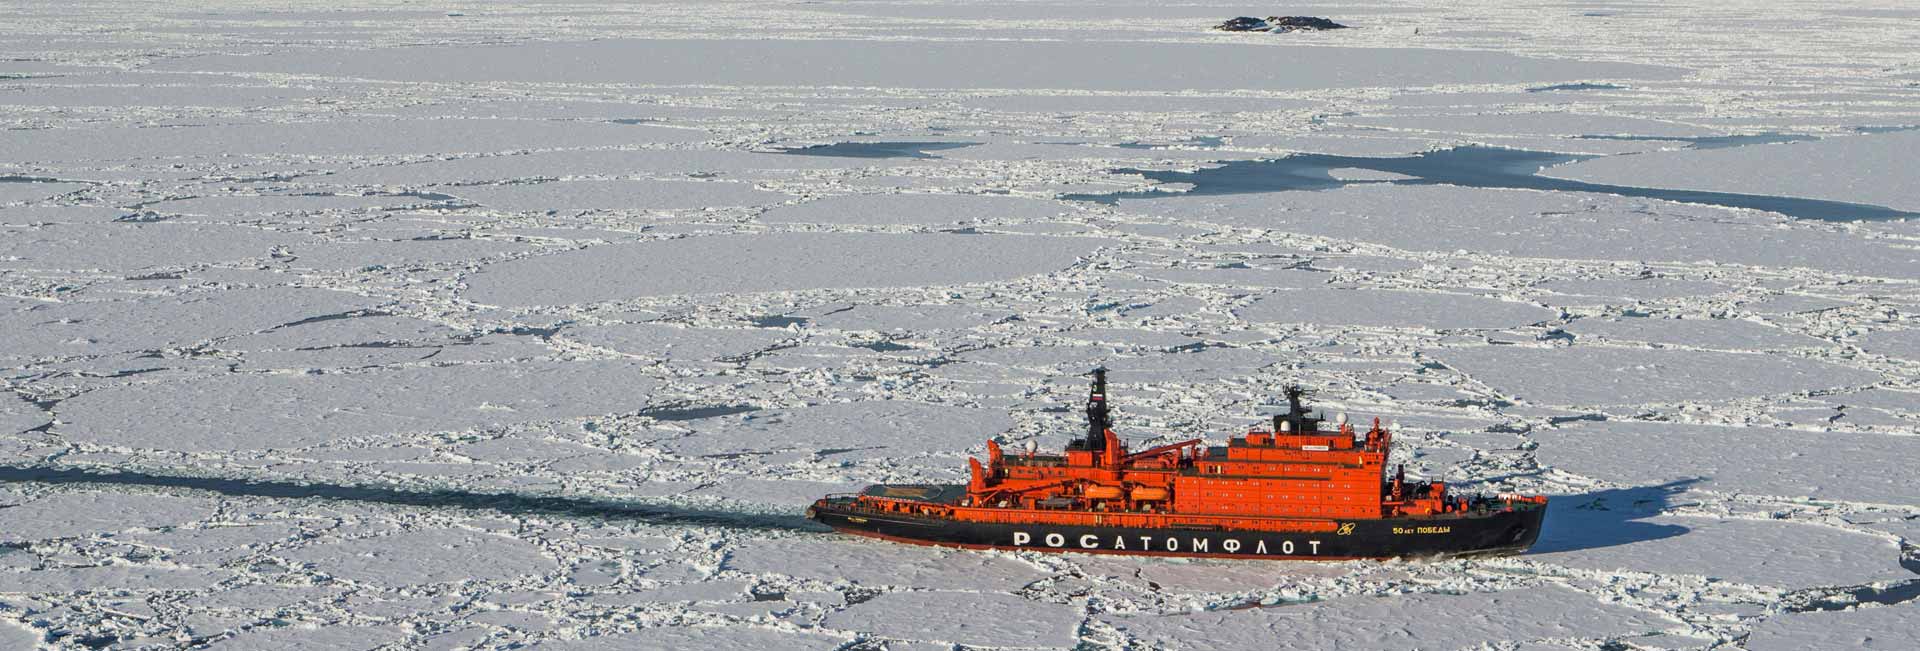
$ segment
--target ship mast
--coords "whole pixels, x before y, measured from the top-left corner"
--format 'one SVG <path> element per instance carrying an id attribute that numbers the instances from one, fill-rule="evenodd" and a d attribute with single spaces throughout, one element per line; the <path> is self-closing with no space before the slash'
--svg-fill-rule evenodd
<path id="1" fill-rule="evenodd" d="M 1111 425 L 1106 397 L 1107 389 L 1105 368 L 1096 368 L 1093 372 L 1093 381 L 1086 409 L 1088 420 L 1088 434 L 1086 439 L 1089 446 L 1104 442 L 1104 438 Z"/>
<path id="2" fill-rule="evenodd" d="M 1298 385 L 1288 384 L 1283 388 L 1283 392 L 1288 401 L 1288 412 L 1283 416 L 1278 414 L 1274 418 L 1273 429 L 1275 433 L 1310 434 L 1316 432 L 1322 419 L 1309 417 L 1308 412 L 1303 405 L 1303 397 L 1309 393 Z"/>
<path id="3" fill-rule="evenodd" d="M 1118 470 L 1124 451 L 1118 436 L 1111 431 L 1111 421 L 1106 393 L 1106 368 L 1096 368 L 1093 372 L 1094 379 L 1090 392 L 1087 409 L 1089 433 L 1086 440 L 1088 449 L 1096 451 L 1098 455 L 1098 465 L 1111 470 Z"/>

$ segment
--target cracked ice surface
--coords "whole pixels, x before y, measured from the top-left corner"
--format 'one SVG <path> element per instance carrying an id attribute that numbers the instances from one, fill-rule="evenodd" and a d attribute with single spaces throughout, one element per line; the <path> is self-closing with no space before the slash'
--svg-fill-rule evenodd
<path id="1" fill-rule="evenodd" d="M 1071 605 L 1038 603 L 1013 595 L 930 591 L 888 593 L 831 615 L 822 623 L 825 627 L 871 631 L 883 636 L 922 639 L 972 646 L 997 647 L 1061 647 L 1073 644 L 1081 617 L 1079 609 Z M 929 617 L 902 617 L 907 613 L 967 613 L 967 616 Z"/>
<path id="2" fill-rule="evenodd" d="M 445 8 L 382 0 L 337 7 L 81 2 L 0 7 L 0 407 L 0 649 L 1192 649 L 1285 646 L 1368 649 L 1913 648 L 1920 506 L 1911 487 L 1920 412 L 1920 242 L 1907 155 L 1920 120 L 1911 9 L 1850 3 L 1642 4 L 1623 11 L 1584 3 L 1322 3 L 1314 11 L 1357 28 L 1314 34 L 1229 34 L 1206 29 L 1241 9 L 1153 2 L 485 3 Z M 1398 461 L 1469 491 L 1552 493 L 1547 530 L 1533 553 L 1498 559 L 1287 564 L 938 550 L 828 534 L 802 518 L 809 499 L 878 482 L 957 482 L 985 439 L 1055 448 L 1077 432 L 1082 371 L 1112 367 L 1119 431 L 1140 444 L 1222 436 L 1272 413 L 1277 383 L 1307 383 L 1325 409 L 1404 422 Z M 1465 147 L 1560 163 L 1544 169 L 1408 169 L 1419 153 Z M 1751 195 L 1797 216 L 1722 206 L 1687 190 Z M 1814 199 L 1869 206 L 1889 219 L 1831 222 Z M 1288 168 L 1288 154 L 1351 156 L 1329 170 Z"/>
<path id="3" fill-rule="evenodd" d="M 522 259 L 490 266 L 474 276 L 470 297 L 477 302 L 501 305 L 526 305 L 591 302 L 661 295 L 788 291 L 801 289 L 962 284 L 1011 278 L 1065 267 L 1097 245 L 1096 239 L 1012 235 L 846 234 L 785 233 L 692 238 L 590 248 L 579 251 Z"/>
<path id="4" fill-rule="evenodd" d="M 236 374 L 202 380 L 123 385 L 92 391 L 62 402 L 57 411 L 63 435 L 100 444 L 188 451 L 207 451 L 250 447 L 297 448 L 337 439 L 428 431 L 445 431 L 509 423 L 588 416 L 635 406 L 655 383 L 635 364 L 605 361 L 500 365 L 485 364 L 409 367 L 352 373 L 308 374 Z"/>
<path id="5" fill-rule="evenodd" d="M 1181 619 L 1138 615 L 1109 620 L 1119 631 L 1152 644 L 1177 645 L 1198 650 L 1232 649 L 1277 643 L 1300 648 L 1377 649 L 1416 648 L 1466 648 L 1492 636 L 1519 641 L 1559 638 L 1590 638 L 1623 631 L 1660 631 L 1671 623 L 1661 616 L 1615 605 L 1592 604 L 1568 609 L 1565 599 L 1570 591 L 1557 587 L 1541 587 L 1463 595 L 1413 594 L 1394 598 L 1366 597 L 1334 603 L 1207 613 Z M 1430 616 L 1409 619 L 1402 608 L 1410 608 Z"/>
<path id="6" fill-rule="evenodd" d="M 1309 289 L 1275 294 L 1258 300 L 1251 306 L 1238 312 L 1238 316 L 1256 323 L 1306 323 L 1382 327 L 1414 327 L 1439 330 L 1512 327 L 1547 321 L 1556 316 L 1555 312 L 1536 307 L 1471 296 L 1450 296 L 1442 293 L 1356 290 Z M 1364 306 L 1364 310 L 1336 308 L 1347 305 Z"/>
<path id="7" fill-rule="evenodd" d="M 1792 650 L 1821 651 L 1849 649 L 1868 649 L 1872 650 L 1912 648 L 1920 643 L 1920 635 L 1912 625 L 1915 618 L 1920 616 L 1916 604 L 1909 603 L 1896 607 L 1862 609 L 1845 612 L 1819 612 L 1799 613 L 1772 619 L 1758 626 L 1746 646 L 1754 651 L 1783 651 Z"/>
<path id="8" fill-rule="evenodd" d="M 123 352 L 185 346 L 206 340 L 266 330 L 307 319 L 372 307 L 375 302 L 343 292 L 302 288 L 274 287 L 164 296 L 127 296 L 98 301 L 21 301 L 0 318 L 10 333 L 6 356 L 39 358 Z"/>
<path id="9" fill-rule="evenodd" d="M 1909 437 L 1843 432 L 1822 432 L 1759 426 L 1734 427 L 1645 422 L 1578 422 L 1533 436 L 1543 447 L 1537 456 L 1548 465 L 1589 476 L 1614 478 L 1631 486 L 1693 480 L 1731 493 L 1765 493 L 1845 502 L 1920 505 L 1920 498 L 1903 475 L 1913 443 Z"/>
<path id="10" fill-rule="evenodd" d="M 354 582 L 385 581 L 412 584 L 478 581 L 499 581 L 551 572 L 556 569 L 556 562 L 530 543 L 515 538 L 447 529 L 443 530 L 418 530 L 333 543 L 305 546 L 284 555 L 287 560 L 303 563 L 317 572 Z"/>
<path id="11" fill-rule="evenodd" d="M 1870 384 L 1880 379 L 1880 374 L 1813 360 L 1759 354 L 1580 346 L 1552 349 L 1532 347 L 1505 346 L 1433 350 L 1434 357 L 1497 390 L 1527 400 L 1559 405 L 1613 405 L 1660 402 L 1710 401 L 1784 394 L 1820 389 L 1846 388 Z"/>

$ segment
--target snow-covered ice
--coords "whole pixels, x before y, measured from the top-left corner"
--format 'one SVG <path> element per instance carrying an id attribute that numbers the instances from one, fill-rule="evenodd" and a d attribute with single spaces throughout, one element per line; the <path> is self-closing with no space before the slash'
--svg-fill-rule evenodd
<path id="1" fill-rule="evenodd" d="M 1672 624 L 1662 615 L 1609 604 L 1568 604 L 1571 591 L 1557 586 L 1540 586 L 1507 591 L 1498 590 L 1461 595 L 1419 592 L 1391 597 L 1365 597 L 1305 605 L 1218 611 L 1182 617 L 1167 617 L 1144 613 L 1107 620 L 1119 632 L 1148 644 L 1210 650 L 1240 649 L 1277 644 L 1295 648 L 1386 649 L 1427 648 L 1469 648 L 1488 639 L 1523 641 L 1558 639 L 1602 638 L 1626 633 L 1633 636 L 1663 630 Z M 1426 617 L 1409 617 L 1410 612 L 1424 613 Z"/>
<path id="2" fill-rule="evenodd" d="M 1915 11 L 1899 3 L 1320 3 L 1305 9 L 1354 29 L 1281 35 L 1218 33 L 1211 24 L 1262 8 L 1143 0 L 565 3 L 142 4 L 88 1 L 0 6 L 0 11 L 0 649 L 807 649 L 923 651 L 954 649 L 1912 649 L 1920 617 L 1920 233 L 1910 155 L 1920 137 Z M 1077 432 L 1083 371 L 1111 367 L 1120 432 L 1141 443 L 1224 436 L 1272 413 L 1278 384 L 1304 382 L 1327 409 L 1398 422 L 1408 468 L 1471 491 L 1551 493 L 1547 530 L 1531 554 L 1492 559 L 1291 564 L 935 550 L 826 533 L 802 517 L 811 498 L 879 482 L 958 482 L 986 439 L 1056 448 Z"/>
<path id="3" fill-rule="evenodd" d="M 871 631 L 880 636 L 909 639 L 923 639 L 973 647 L 1065 647 L 1075 643 L 1083 614 L 1074 605 L 1039 603 L 1014 595 L 931 591 L 912 591 L 883 594 L 830 615 L 821 624 L 829 628 Z"/>
<path id="4" fill-rule="evenodd" d="M 356 582 L 389 582 L 402 585 L 431 583 L 505 581 L 524 576 L 547 574 L 557 569 L 555 561 L 532 544 L 517 538 L 452 529 L 417 529 L 394 534 L 351 539 L 334 543 L 302 546 L 281 556 L 326 576 Z"/>
<path id="5" fill-rule="evenodd" d="M 586 303 L 665 295 L 765 292 L 841 288 L 960 285 L 1010 279 L 1065 268 L 1100 245 L 1095 239 L 1013 235 L 820 233 L 779 233 L 730 235 L 657 240 L 589 248 L 489 265 L 472 276 L 469 299 L 481 303 L 512 306 Z"/>
<path id="6" fill-rule="evenodd" d="M 1833 651 L 1858 649 L 1869 650 L 1912 648 L 1920 643 L 1920 635 L 1912 624 L 1920 613 L 1912 602 L 1895 607 L 1858 609 L 1841 612 L 1818 612 L 1798 613 L 1771 619 L 1757 626 L 1745 645 L 1754 651 Z"/>
<path id="7" fill-rule="evenodd" d="M 237 373 L 203 380 L 136 383 L 93 390 L 63 401 L 55 409 L 61 435 L 99 444 L 173 450 L 230 450 L 254 446 L 289 450 L 338 439 L 481 427 L 640 410 L 657 382 L 638 364 L 617 360 L 548 363 L 427 365 L 352 372 L 287 374 Z"/>
<path id="8" fill-rule="evenodd" d="M 848 87 L 1138 90 L 1236 90 L 1249 87 L 1277 90 L 1490 83 L 1591 78 L 1670 79 L 1686 74 L 1682 68 L 1617 62 L 1557 60 L 1481 51 L 1283 46 L 1255 48 L 1192 39 L 1188 42 L 1076 40 L 1053 41 L 814 39 L 701 39 L 645 38 L 573 42 L 419 48 L 382 52 L 289 48 L 270 56 L 216 55 L 154 64 L 160 70 L 260 73 L 442 83 L 518 82 L 555 84 L 698 85 L 797 87 Z M 571 62 L 557 67 L 525 65 L 529 59 Z M 1401 65 L 1407 59 L 1422 60 L 1422 66 Z"/>
<path id="9" fill-rule="evenodd" d="M 650 180 L 581 180 L 470 186 L 448 190 L 458 196 L 495 210 L 510 212 L 528 212 L 602 210 L 696 210 L 712 208 L 777 204 L 789 197 L 756 189 L 749 184 L 733 182 L 664 181 Z"/>
<path id="10" fill-rule="evenodd" d="M 1375 327 L 1401 327 L 1442 330 L 1515 327 L 1544 322 L 1557 316 L 1557 312 L 1534 306 L 1473 296 L 1459 296 L 1442 293 L 1381 290 L 1310 289 L 1276 293 L 1260 298 L 1247 308 L 1238 311 L 1238 317 L 1254 323 L 1307 323 Z"/>
<path id="11" fill-rule="evenodd" d="M 1758 353 L 1612 347 L 1577 345 L 1566 347 L 1518 346 L 1486 346 L 1428 350 L 1436 360 L 1495 390 L 1520 399 L 1552 405 L 1587 406 L 1714 401 L 1754 397 L 1783 397 L 1801 392 L 1849 388 L 1868 385 L 1882 379 L 1882 374 L 1809 359 Z"/>
<path id="12" fill-rule="evenodd" d="M 963 222 L 1012 220 L 1021 221 L 1043 220 L 1071 210 L 1057 202 L 1038 199 L 979 195 L 934 195 L 898 193 L 836 197 L 769 210 L 760 217 L 761 221 L 772 223 L 792 223 L 870 225 L 939 225 Z"/>
<path id="13" fill-rule="evenodd" d="M 1535 456 L 1555 468 L 1628 485 L 1657 485 L 1672 482 L 1692 482 L 1727 493 L 1760 493 L 1838 503 L 1920 505 L 1920 497 L 1904 474 L 1913 442 L 1905 436 L 1758 426 L 1692 425 L 1675 423 L 1575 421 L 1531 437 L 1542 446 Z"/>
<path id="14" fill-rule="evenodd" d="M 1920 144 L 1920 130 L 1841 136 L 1813 141 L 1702 151 L 1676 150 L 1598 159 L 1560 166 L 1547 173 L 1552 176 L 1596 182 L 1819 198 L 1887 206 L 1904 210 L 1920 210 L 1920 191 L 1909 182 L 1911 170 L 1903 163 Z"/>

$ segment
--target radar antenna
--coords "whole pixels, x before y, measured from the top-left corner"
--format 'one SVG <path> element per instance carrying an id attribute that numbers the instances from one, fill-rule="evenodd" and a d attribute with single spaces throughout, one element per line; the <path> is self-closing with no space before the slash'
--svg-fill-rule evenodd
<path id="1" fill-rule="evenodd" d="M 1316 432 L 1322 419 L 1310 417 L 1302 401 L 1312 393 L 1296 384 L 1286 384 L 1282 390 L 1288 402 L 1288 410 L 1286 414 L 1273 416 L 1275 433 L 1286 432 L 1294 434 L 1312 434 Z"/>

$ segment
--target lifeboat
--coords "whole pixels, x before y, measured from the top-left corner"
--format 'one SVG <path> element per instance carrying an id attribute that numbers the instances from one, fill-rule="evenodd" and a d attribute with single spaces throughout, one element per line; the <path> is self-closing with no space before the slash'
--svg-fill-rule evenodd
<path id="1" fill-rule="evenodd" d="M 855 494 L 826 496 L 808 508 L 808 516 L 841 532 L 900 542 L 980 549 L 1278 559 L 1330 559 L 1455 556 L 1522 552 L 1536 541 L 1545 518 L 1547 498 L 1535 495 L 1459 495 L 1443 482 L 1407 480 L 1403 467 L 1387 467 L 1393 436 L 1376 418 L 1368 430 L 1358 431 L 1342 414 L 1331 427 L 1304 406 L 1305 391 L 1296 385 L 1282 388 L 1289 407 L 1270 424 L 1213 446 L 1198 438 L 1132 452 L 1111 428 L 1105 369 L 1095 369 L 1086 409 L 1088 430 L 1057 454 L 1042 454 L 1032 447 L 1011 456 L 989 440 L 987 462 L 971 459 L 967 484 L 875 485 Z"/>
<path id="2" fill-rule="evenodd" d="M 1156 502 L 1168 500 L 1170 494 L 1166 488 L 1149 487 L 1141 487 L 1133 489 L 1129 494 L 1129 499 L 1138 502 Z"/>

